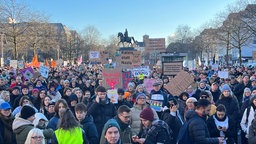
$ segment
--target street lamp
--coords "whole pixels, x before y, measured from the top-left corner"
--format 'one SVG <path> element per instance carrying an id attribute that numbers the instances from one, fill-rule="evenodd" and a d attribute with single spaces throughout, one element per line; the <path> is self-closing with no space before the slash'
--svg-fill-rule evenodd
<path id="1" fill-rule="evenodd" d="M 1 67 L 5 66 L 4 65 L 4 58 L 3 53 L 4 45 L 3 47 L 4 39 L 3 41 L 4 37 L 4 34 L 2 32 L 1 37 Z"/>

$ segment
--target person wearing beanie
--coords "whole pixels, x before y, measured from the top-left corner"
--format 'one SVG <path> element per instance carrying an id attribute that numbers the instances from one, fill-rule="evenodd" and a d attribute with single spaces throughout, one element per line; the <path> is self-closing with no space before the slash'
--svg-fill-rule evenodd
<path id="1" fill-rule="evenodd" d="M 115 105 L 114 103 L 116 109 L 118 109 L 120 106 L 125 105 L 131 108 L 133 106 L 131 104 L 127 102 L 124 98 L 124 90 L 119 88 L 118 89 L 117 91 L 118 95 L 118 101 Z"/>
<path id="2" fill-rule="evenodd" d="M 115 119 L 109 119 L 105 124 L 103 129 L 103 133 L 106 140 L 106 144 L 122 144 L 120 137 L 120 127 Z"/>
<path id="3" fill-rule="evenodd" d="M 104 125 L 107 121 L 115 116 L 116 116 L 116 110 L 114 104 L 110 102 L 110 100 L 107 96 L 107 92 L 105 87 L 101 86 L 98 86 L 95 91 L 95 97 L 88 105 L 88 109 L 87 113 L 88 115 L 92 115 L 95 124 L 98 132 L 99 137 L 101 137 L 101 133 Z"/>
<path id="4" fill-rule="evenodd" d="M 124 92 L 124 100 L 130 105 L 131 105 L 130 109 L 134 104 L 133 98 L 130 92 Z"/>
<path id="5" fill-rule="evenodd" d="M 141 113 L 143 109 L 148 108 L 150 108 L 150 104 L 146 102 L 146 95 L 144 93 L 140 93 L 137 98 L 136 101 L 131 109 L 131 122 L 132 120 L 131 126 L 133 135 L 138 134 L 140 130 L 141 124 L 140 117 L 140 113 Z M 155 110 L 153 110 L 154 115 L 154 119 L 159 119 L 157 114 Z"/>
<path id="6" fill-rule="evenodd" d="M 31 106 L 26 105 L 22 107 L 20 114 L 20 116 L 17 116 L 14 120 L 12 127 L 14 134 L 16 134 L 16 138 L 17 144 L 24 144 L 27 136 L 30 130 L 34 128 L 33 122 L 35 118 L 34 116 L 36 112 L 35 111 Z"/>
<path id="7" fill-rule="evenodd" d="M 239 110 L 240 106 L 238 102 L 238 100 L 236 96 L 234 96 L 229 86 L 225 84 L 224 84 L 222 88 L 221 87 L 221 91 L 222 91 L 220 96 L 215 105 L 216 105 L 216 108 L 219 104 L 223 104 L 226 108 L 226 113 L 229 117 L 231 119 L 236 123 L 239 123 Z"/>
<path id="8" fill-rule="evenodd" d="M 150 107 L 143 109 L 141 113 L 140 114 L 140 118 L 142 126 L 138 135 L 131 136 L 134 142 L 149 144 L 147 143 L 155 143 L 153 144 L 159 143 L 170 144 L 174 143 L 171 140 L 171 133 L 169 127 L 167 123 L 161 120 L 155 120 L 154 117 L 153 110 Z"/>

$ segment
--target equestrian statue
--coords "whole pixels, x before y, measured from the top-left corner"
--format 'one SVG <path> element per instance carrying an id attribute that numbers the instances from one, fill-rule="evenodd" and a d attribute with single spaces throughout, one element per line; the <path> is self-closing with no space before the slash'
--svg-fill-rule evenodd
<path id="1" fill-rule="evenodd" d="M 118 44 L 118 47 L 121 42 L 123 45 L 124 48 L 125 46 L 124 44 L 125 42 L 128 43 L 128 46 L 133 46 L 134 43 L 136 45 L 137 42 L 135 41 L 134 37 L 130 37 L 129 38 L 128 33 L 127 28 L 124 33 L 124 34 L 121 32 L 118 33 L 118 36 L 120 40 Z"/>

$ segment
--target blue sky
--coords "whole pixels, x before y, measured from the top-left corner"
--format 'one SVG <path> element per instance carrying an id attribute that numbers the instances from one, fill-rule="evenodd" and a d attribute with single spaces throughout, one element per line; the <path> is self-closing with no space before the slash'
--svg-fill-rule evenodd
<path id="1" fill-rule="evenodd" d="M 119 31 L 124 32 L 125 28 L 127 28 L 130 36 L 134 36 L 136 40 L 142 41 L 142 35 L 148 34 L 150 38 L 166 38 L 175 32 L 176 28 L 180 25 L 189 25 L 192 29 L 196 29 L 215 17 L 218 12 L 225 11 L 228 4 L 234 4 L 235 0 L 124 0 L 72 0 L 26 0 L 26 2 L 30 7 L 33 10 L 45 13 L 46 15 L 50 16 L 50 22 L 57 22 L 66 25 L 68 28 L 76 30 L 80 32 L 85 28 L 89 26 L 93 26 L 97 28 L 101 34 L 101 38 L 108 39 L 110 35 L 116 35 Z"/>

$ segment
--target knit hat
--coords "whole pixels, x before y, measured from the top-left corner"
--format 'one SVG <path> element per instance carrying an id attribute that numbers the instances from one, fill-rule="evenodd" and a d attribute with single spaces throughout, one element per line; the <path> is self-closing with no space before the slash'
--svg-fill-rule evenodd
<path id="1" fill-rule="evenodd" d="M 35 88 L 32 90 L 32 93 L 39 92 L 39 90 Z"/>
<path id="2" fill-rule="evenodd" d="M 197 100 L 197 99 L 193 97 L 191 97 L 186 100 L 186 104 L 189 103 L 187 102 L 192 100 L 193 103 L 198 101 Z"/>
<path id="3" fill-rule="evenodd" d="M 48 106 L 53 105 L 55 106 L 55 101 L 53 100 L 51 100 L 48 105 Z"/>
<path id="4" fill-rule="evenodd" d="M 69 98 L 70 102 L 74 101 L 78 101 L 78 99 L 76 95 L 72 93 Z"/>
<path id="5" fill-rule="evenodd" d="M 129 92 L 124 92 L 124 99 L 126 99 L 126 98 L 131 96 L 131 93 Z"/>
<path id="6" fill-rule="evenodd" d="M 28 86 L 27 85 L 23 85 L 22 84 L 21 89 L 27 88 L 28 90 Z"/>
<path id="7" fill-rule="evenodd" d="M 32 106 L 24 105 L 26 106 L 23 106 L 20 113 L 20 117 L 24 119 L 26 119 L 32 116 L 36 113 L 34 108 L 30 107 Z"/>
<path id="8" fill-rule="evenodd" d="M 222 92 L 226 90 L 230 91 L 231 93 L 231 90 L 228 84 L 224 84 L 221 89 L 221 93 Z"/>
<path id="9" fill-rule="evenodd" d="M 18 86 L 16 86 L 12 88 L 12 91 L 18 89 L 16 90 L 20 90 L 20 87 Z"/>
<path id="10" fill-rule="evenodd" d="M 109 119 L 105 124 L 103 129 L 104 135 L 105 135 L 108 129 L 112 127 L 116 127 L 120 132 L 120 127 L 116 120 L 114 119 Z"/>
<path id="11" fill-rule="evenodd" d="M 153 121 L 154 119 L 154 115 L 152 109 L 150 107 L 146 107 L 148 108 L 143 109 L 141 113 L 140 114 L 140 118 L 147 119 L 145 120 Z"/>
<path id="12" fill-rule="evenodd" d="M 143 93 L 138 93 L 136 99 L 137 102 L 139 98 L 142 97 L 146 98 L 146 95 Z"/>
<path id="13" fill-rule="evenodd" d="M 123 95 L 124 95 L 124 90 L 120 88 L 118 88 L 117 93 Z"/>

